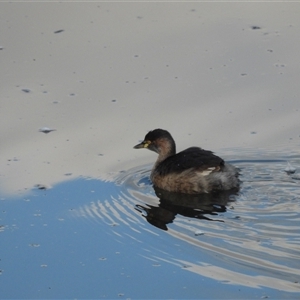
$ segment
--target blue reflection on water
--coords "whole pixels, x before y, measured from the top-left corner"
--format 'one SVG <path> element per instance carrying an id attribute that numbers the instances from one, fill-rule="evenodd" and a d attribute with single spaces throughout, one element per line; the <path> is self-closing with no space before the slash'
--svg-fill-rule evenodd
<path id="1" fill-rule="evenodd" d="M 104 223 L 95 225 L 76 218 L 72 218 L 70 213 L 78 206 L 94 201 L 95 197 L 101 199 L 109 199 L 117 191 L 114 183 L 82 179 L 62 184 L 51 190 L 36 191 L 33 195 L 25 199 L 5 200 L 1 202 L 2 210 L 1 221 L 5 228 L 1 233 L 2 245 L 1 266 L 2 274 L 0 283 L 2 297 L 7 298 L 60 298 L 115 298 L 123 296 L 127 298 L 166 298 L 172 296 L 178 298 L 196 298 L 204 294 L 218 295 L 217 291 L 209 290 L 214 281 L 202 278 L 200 283 L 197 275 L 182 270 L 176 266 L 159 260 L 159 263 L 149 256 L 187 258 L 194 249 L 187 249 L 183 252 L 184 246 L 182 241 L 176 241 L 175 249 L 169 248 L 169 244 L 161 243 L 167 236 L 161 231 L 154 229 L 154 234 L 146 235 L 140 235 L 138 239 L 134 238 L 132 230 L 125 226 L 115 236 L 110 226 Z"/>
<path id="2" fill-rule="evenodd" d="M 263 297 L 278 298 L 300 298 L 299 273 L 299 221 L 299 197 L 299 184 L 287 178 L 285 183 L 278 173 L 274 174 L 264 166 L 260 173 L 258 166 L 255 175 L 248 175 L 249 168 L 244 168 L 244 184 L 240 194 L 227 203 L 214 205 L 215 211 L 205 211 L 202 206 L 195 209 L 205 218 L 194 217 L 192 208 L 176 214 L 163 230 L 147 222 L 148 210 L 161 208 L 174 211 L 174 204 L 166 203 L 156 197 L 149 180 L 149 167 L 123 173 L 114 183 L 82 178 L 60 184 L 49 190 L 34 190 L 30 196 L 15 198 L 1 198 L 0 232 L 1 236 L 0 287 L 2 298 L 173 298 L 181 299 L 204 298 L 259 298 Z M 247 162 L 237 162 L 242 169 Z M 281 190 L 274 190 L 282 183 Z M 284 217 L 287 221 L 277 223 Z M 267 186 L 261 183 L 270 180 Z M 294 215 L 290 207 L 294 205 Z"/>

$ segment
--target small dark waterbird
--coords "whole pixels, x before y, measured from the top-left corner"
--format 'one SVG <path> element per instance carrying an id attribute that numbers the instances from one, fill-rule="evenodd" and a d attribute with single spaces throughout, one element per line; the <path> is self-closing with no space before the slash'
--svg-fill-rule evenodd
<path id="1" fill-rule="evenodd" d="M 134 149 L 146 148 L 157 153 L 158 157 L 152 169 L 150 178 L 154 186 L 167 191 L 180 193 L 193 194 L 198 194 L 229 190 L 233 189 L 237 190 L 239 188 L 238 169 L 227 163 L 221 158 L 213 154 L 213 152 L 197 147 L 191 147 L 176 154 L 176 145 L 174 139 L 168 131 L 161 129 L 156 129 L 147 133 L 143 141 L 134 147 Z"/>

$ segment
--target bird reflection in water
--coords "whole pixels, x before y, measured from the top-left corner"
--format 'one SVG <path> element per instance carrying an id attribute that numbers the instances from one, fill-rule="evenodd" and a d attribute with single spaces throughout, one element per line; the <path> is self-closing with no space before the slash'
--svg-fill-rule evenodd
<path id="1" fill-rule="evenodd" d="M 160 200 L 158 206 L 154 206 L 147 204 L 145 206 L 137 204 L 134 208 L 144 216 L 149 223 L 163 230 L 168 230 L 167 224 L 172 223 L 177 215 L 181 215 L 185 217 L 211 221 L 215 221 L 224 222 L 221 220 L 210 219 L 207 215 L 215 216 L 219 213 L 223 213 L 226 212 L 226 207 L 230 202 L 234 202 L 238 191 L 236 190 L 223 191 L 214 193 L 201 194 L 195 195 L 170 192 L 154 187 L 155 193 Z"/>

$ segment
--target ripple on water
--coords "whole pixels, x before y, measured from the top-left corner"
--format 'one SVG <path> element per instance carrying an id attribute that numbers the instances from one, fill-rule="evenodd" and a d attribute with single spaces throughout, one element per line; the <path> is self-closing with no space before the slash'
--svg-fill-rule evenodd
<path id="1" fill-rule="evenodd" d="M 299 292 L 300 266 L 300 182 L 298 172 L 291 174 L 284 171 L 287 165 L 286 159 L 278 160 L 274 159 L 254 160 L 245 160 L 230 161 L 241 170 L 242 185 L 239 192 L 228 192 L 198 196 L 192 195 L 180 195 L 163 191 L 158 189 L 154 190 L 149 179 L 151 165 L 134 168 L 120 173 L 115 180 L 116 188 L 115 193 L 105 200 L 98 200 L 77 210 L 77 215 L 84 216 L 99 222 L 104 222 L 113 227 L 122 225 L 118 232 L 114 232 L 120 235 L 125 228 L 132 230 L 131 238 L 136 240 L 147 239 L 148 234 L 160 235 L 161 229 L 170 237 L 163 243 L 170 243 L 170 249 L 178 241 L 182 242 L 188 247 L 195 247 L 211 256 L 213 260 L 207 261 L 201 259 L 198 253 L 189 260 L 185 260 L 173 254 L 165 257 L 156 253 L 155 257 L 157 264 L 161 260 L 183 267 L 192 272 L 224 282 L 252 287 L 258 287 L 263 286 L 290 292 Z M 293 156 L 293 167 L 299 170 L 300 160 L 299 156 Z M 153 249 L 159 249 L 160 245 L 154 243 L 150 245 Z"/>

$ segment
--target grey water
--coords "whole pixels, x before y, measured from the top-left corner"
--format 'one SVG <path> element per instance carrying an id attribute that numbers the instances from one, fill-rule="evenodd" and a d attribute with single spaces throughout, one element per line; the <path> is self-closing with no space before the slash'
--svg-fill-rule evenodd
<path id="1" fill-rule="evenodd" d="M 229 161 L 240 169 L 242 185 L 240 191 L 198 196 L 184 196 L 153 189 L 149 177 L 152 165 L 144 165 L 120 172 L 110 181 L 91 178 L 79 178 L 61 183 L 50 189 L 36 188 L 25 196 L 1 197 L 0 224 L 1 249 L 0 254 L 0 284 L 1 298 L 96 298 L 119 299 L 160 299 L 164 298 L 185 299 L 284 299 L 300 299 L 300 153 L 279 154 L 255 153 L 240 153 L 238 158 Z M 293 166 L 293 171 L 289 172 L 288 166 Z"/>

